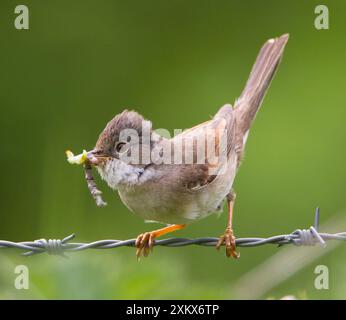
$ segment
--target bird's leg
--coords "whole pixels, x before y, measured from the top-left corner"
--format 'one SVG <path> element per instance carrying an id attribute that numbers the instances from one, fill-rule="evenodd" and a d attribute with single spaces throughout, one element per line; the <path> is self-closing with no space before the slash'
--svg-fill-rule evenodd
<path id="1" fill-rule="evenodd" d="M 135 246 L 137 247 L 136 254 L 137 258 L 140 258 L 141 254 L 146 257 L 152 249 L 154 245 L 154 240 L 158 237 L 171 232 L 182 229 L 186 226 L 183 224 L 173 224 L 175 225 L 170 225 L 166 227 L 149 232 L 146 232 L 139 235 L 136 239 Z"/>
<path id="2" fill-rule="evenodd" d="M 235 237 L 233 232 L 232 225 L 233 208 L 235 199 L 235 195 L 234 191 L 232 191 L 227 195 L 228 215 L 228 224 L 224 234 L 221 236 L 216 246 L 216 249 L 219 250 L 222 245 L 225 244 L 227 257 L 231 256 L 236 259 L 240 258 L 240 254 L 236 252 L 236 244 Z"/>

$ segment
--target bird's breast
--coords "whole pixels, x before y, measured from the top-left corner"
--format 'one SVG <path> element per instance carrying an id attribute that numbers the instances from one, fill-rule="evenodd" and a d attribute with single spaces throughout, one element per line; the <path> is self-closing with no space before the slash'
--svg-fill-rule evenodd
<path id="1" fill-rule="evenodd" d="M 132 212 L 146 220 L 155 221 L 170 224 L 186 224 L 205 217 L 215 212 L 219 212 L 224 199 L 231 190 L 236 171 L 236 162 L 233 158 L 232 161 L 228 161 L 226 169 L 223 173 L 219 175 L 208 185 L 196 190 L 191 190 L 179 184 L 179 176 L 170 173 L 168 169 L 163 170 L 167 174 L 163 174 L 159 171 L 157 172 L 153 171 L 147 174 L 158 177 L 157 179 L 149 179 L 142 183 L 129 186 L 119 186 L 118 191 L 121 199 L 124 203 Z"/>

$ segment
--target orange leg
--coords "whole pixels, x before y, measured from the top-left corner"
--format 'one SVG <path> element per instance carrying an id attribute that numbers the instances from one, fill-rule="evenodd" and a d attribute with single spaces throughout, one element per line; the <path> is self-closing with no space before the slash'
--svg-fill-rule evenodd
<path id="1" fill-rule="evenodd" d="M 176 224 L 174 225 L 170 225 L 166 227 L 149 232 L 146 232 L 139 235 L 136 239 L 136 240 L 135 244 L 137 248 L 136 253 L 137 258 L 139 259 L 142 253 L 146 257 L 153 248 L 155 238 L 159 237 L 168 233 L 178 230 L 182 229 L 186 226 L 183 224 Z"/>
<path id="2" fill-rule="evenodd" d="M 226 248 L 226 256 L 228 257 L 232 256 L 233 258 L 238 259 L 240 256 L 240 254 L 236 252 L 236 244 L 232 226 L 233 210 L 234 202 L 235 198 L 235 194 L 236 193 L 232 192 L 227 196 L 228 212 L 228 222 L 227 227 L 224 234 L 221 236 L 216 246 L 216 249 L 219 250 L 222 244 L 223 245 L 224 244 Z"/>

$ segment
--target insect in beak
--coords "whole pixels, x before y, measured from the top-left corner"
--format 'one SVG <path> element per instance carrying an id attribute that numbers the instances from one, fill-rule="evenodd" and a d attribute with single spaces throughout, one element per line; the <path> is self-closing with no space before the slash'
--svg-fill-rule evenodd
<path id="1" fill-rule="evenodd" d="M 78 155 L 74 155 L 70 150 L 67 150 L 66 153 L 67 159 L 70 164 L 77 164 L 79 165 L 84 164 L 88 162 L 92 165 L 96 166 L 104 162 L 108 159 L 111 157 L 99 150 L 93 150 L 89 151 L 83 150 L 83 152 L 82 153 Z"/>
<path id="2" fill-rule="evenodd" d="M 75 156 L 71 151 L 67 150 L 66 153 L 67 159 L 70 164 L 76 164 L 84 166 L 85 176 L 89 190 L 97 205 L 97 206 L 102 207 L 107 205 L 107 203 L 103 201 L 102 197 L 102 193 L 97 187 L 92 174 L 92 165 L 96 166 L 110 157 L 103 154 L 94 150 L 88 152 L 85 150 L 80 154 Z"/>

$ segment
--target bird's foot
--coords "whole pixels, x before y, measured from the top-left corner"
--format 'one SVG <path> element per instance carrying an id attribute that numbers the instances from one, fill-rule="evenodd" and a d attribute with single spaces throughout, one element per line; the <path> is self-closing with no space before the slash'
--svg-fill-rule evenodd
<path id="1" fill-rule="evenodd" d="M 218 251 L 223 244 L 224 244 L 226 248 L 226 255 L 227 257 L 231 257 L 231 256 L 236 259 L 240 258 L 240 254 L 236 252 L 236 239 L 234 235 L 233 230 L 231 227 L 227 227 L 224 234 L 220 236 L 219 240 L 216 246 L 216 248 Z"/>
<path id="2" fill-rule="evenodd" d="M 138 260 L 141 257 L 142 253 L 144 257 L 148 256 L 148 255 L 152 250 L 155 243 L 155 238 L 156 238 L 176 230 L 184 229 L 185 225 L 179 224 L 173 224 L 175 225 L 170 225 L 166 227 L 149 232 L 146 232 L 139 235 L 136 240 L 135 243 L 136 249 L 137 247 L 136 254 Z"/>
<path id="3" fill-rule="evenodd" d="M 154 232 L 146 232 L 141 234 L 136 238 L 135 245 L 137 249 L 136 252 L 136 256 L 139 260 L 142 254 L 145 258 L 146 257 L 148 256 L 150 252 L 152 252 L 154 244 L 154 241 L 156 237 L 156 233 Z"/>

